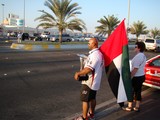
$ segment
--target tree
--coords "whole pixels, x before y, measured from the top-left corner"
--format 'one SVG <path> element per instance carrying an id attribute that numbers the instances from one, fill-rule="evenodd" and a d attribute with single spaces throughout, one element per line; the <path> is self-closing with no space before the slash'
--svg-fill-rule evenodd
<path id="1" fill-rule="evenodd" d="M 104 35 L 108 34 L 108 38 L 109 37 L 113 30 L 117 27 L 120 22 L 117 17 L 114 17 L 114 15 L 110 16 L 108 14 L 108 19 L 105 15 L 104 18 L 102 18 L 96 22 L 98 22 L 102 25 L 96 27 L 96 33 L 98 33 L 98 35 Z"/>
<path id="2" fill-rule="evenodd" d="M 143 22 L 141 21 L 137 21 L 139 22 L 134 22 L 130 29 L 131 34 L 135 34 L 138 41 L 138 37 L 142 34 L 147 34 L 149 31 L 145 29 L 147 28 Z"/>
<path id="3" fill-rule="evenodd" d="M 62 36 L 63 32 L 67 30 L 68 29 L 73 31 L 74 30 L 81 31 L 86 30 L 85 23 L 84 24 L 83 20 L 77 18 L 76 15 L 81 14 L 78 10 L 82 8 L 80 7 L 79 7 L 77 3 L 75 3 L 71 4 L 71 0 L 46 0 L 44 4 L 47 7 L 51 10 L 51 13 L 49 13 L 43 10 L 39 10 L 42 14 L 41 16 L 35 19 L 35 20 L 39 20 L 40 24 L 36 27 L 43 27 L 45 29 L 50 28 L 54 28 L 54 27 L 58 28 L 59 34 L 59 41 L 61 44 L 62 40 Z"/>
<path id="4" fill-rule="evenodd" d="M 150 33 L 151 31 L 151 36 L 154 38 L 160 34 L 160 30 L 159 30 L 155 27 L 154 29 L 151 29 Z"/>

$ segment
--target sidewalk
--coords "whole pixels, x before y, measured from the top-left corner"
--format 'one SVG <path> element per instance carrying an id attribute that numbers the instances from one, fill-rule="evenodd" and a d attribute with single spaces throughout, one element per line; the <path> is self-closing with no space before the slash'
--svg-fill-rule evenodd
<path id="1" fill-rule="evenodd" d="M 156 99 L 156 101 L 153 101 L 152 98 L 147 98 L 150 97 L 151 97 L 152 91 L 153 93 L 155 89 L 150 88 L 142 92 L 142 97 L 143 95 L 144 99 L 141 104 L 142 108 L 140 112 L 139 113 L 137 112 L 132 111 L 132 112 L 123 111 L 116 102 L 116 99 L 112 99 L 101 104 L 97 105 L 96 110 L 96 115 L 95 113 L 96 120 L 150 120 L 151 118 L 155 120 L 159 120 L 160 117 L 159 110 L 160 110 L 160 105 L 156 108 L 156 105 L 154 109 L 152 105 L 153 104 L 148 104 L 151 102 L 155 104 L 160 100 L 160 99 L 158 96 L 157 96 L 159 99 Z M 64 120 L 71 120 L 80 115 L 81 115 L 81 112 L 80 112 L 65 118 Z M 144 115 L 144 113 L 147 113 L 148 117 L 146 119 L 146 115 Z M 158 108 L 157 113 L 154 111 Z M 148 110 L 148 112 L 146 108 L 150 109 Z M 159 116 L 158 118 L 154 116 L 158 116 Z M 155 114 L 157 115 L 153 116 Z M 152 106 L 152 110 L 151 108 Z"/>
<path id="2" fill-rule="evenodd" d="M 99 120 L 159 120 L 160 118 L 160 113 L 159 115 L 160 107 L 160 103 L 159 105 L 160 97 L 159 98 L 160 91 L 155 89 L 150 89 L 150 91 L 149 91 L 144 94 L 143 95 L 143 99 L 141 105 L 141 111 L 139 112 L 135 112 L 133 111 L 129 112 L 118 109 L 113 112 L 109 114 L 105 114 L 103 117 L 96 119 Z"/>

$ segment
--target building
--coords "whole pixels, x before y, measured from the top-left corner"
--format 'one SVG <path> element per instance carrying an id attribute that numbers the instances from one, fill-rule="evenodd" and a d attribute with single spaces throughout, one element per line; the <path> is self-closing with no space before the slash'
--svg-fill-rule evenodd
<path id="1" fill-rule="evenodd" d="M 44 33 L 42 32 L 46 31 L 50 32 L 51 35 L 55 35 L 59 34 L 58 30 L 56 28 L 54 29 L 55 28 L 45 29 L 39 29 L 26 26 L 24 26 L 24 20 L 22 19 L 17 15 L 10 13 L 9 15 L 8 13 L 8 18 L 7 18 L 3 21 L 3 25 L 0 26 L 0 36 L 6 36 L 8 32 L 10 33 L 14 32 L 19 33 L 19 32 L 23 33 L 21 32 L 26 32 L 30 34 L 31 35 L 33 35 L 33 33 Z M 72 31 L 67 30 L 67 31 L 64 32 L 73 36 L 75 36 L 75 35 L 88 37 L 93 36 L 92 33 L 80 33 L 78 32 L 76 33 Z"/>
<path id="2" fill-rule="evenodd" d="M 18 15 L 13 14 L 9 13 L 11 14 L 8 14 L 8 18 L 6 18 L 3 22 L 4 25 L 15 26 L 19 25 L 18 26 L 20 25 L 18 24 L 16 23 L 18 23 L 20 18 L 19 17 Z M 23 24 L 22 24 L 19 26 L 23 26 Z M 23 19 L 20 20 L 25 21 Z"/>

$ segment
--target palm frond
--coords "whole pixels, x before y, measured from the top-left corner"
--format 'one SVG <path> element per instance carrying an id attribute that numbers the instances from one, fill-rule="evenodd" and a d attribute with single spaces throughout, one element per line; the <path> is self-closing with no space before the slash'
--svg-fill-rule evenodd
<path id="1" fill-rule="evenodd" d="M 82 19 L 77 19 L 76 15 L 81 14 L 81 12 L 77 11 L 81 9 L 77 3 L 71 3 L 71 0 L 46 0 L 44 4 L 47 8 L 48 7 L 51 12 L 52 13 L 49 13 L 43 10 L 40 10 L 38 11 L 42 13 L 42 15 L 36 18 L 35 21 L 39 21 L 40 23 L 37 27 L 50 28 L 57 27 L 58 31 L 59 29 L 59 34 L 62 35 L 62 32 L 66 30 L 66 29 L 75 30 L 81 31 L 86 30 L 85 24 Z"/>
<path id="2" fill-rule="evenodd" d="M 108 37 L 117 26 L 120 21 L 119 21 L 117 17 L 114 17 L 114 15 L 110 16 L 107 17 L 105 15 L 104 18 L 102 18 L 96 22 L 100 23 L 100 26 L 97 26 L 96 29 L 96 33 L 98 33 L 100 35 L 104 35 L 108 34 Z"/>
<path id="3" fill-rule="evenodd" d="M 146 30 L 147 28 L 143 22 L 144 21 L 136 21 L 138 22 L 134 22 L 130 29 L 131 34 L 135 34 L 138 40 L 138 37 L 142 34 L 146 34 L 149 32 Z"/>
<path id="4" fill-rule="evenodd" d="M 77 10 L 81 9 L 81 7 L 79 7 L 77 3 L 75 3 L 71 4 L 71 0 L 48 0 L 46 1 L 45 1 L 44 5 L 50 9 L 52 14 L 49 13 L 43 10 L 40 10 L 38 11 L 42 13 L 42 15 L 36 18 L 35 21 L 38 21 L 42 23 L 37 26 L 41 27 L 40 26 L 44 28 L 44 27 L 46 28 L 50 27 L 48 25 L 51 27 L 56 26 L 59 30 L 61 29 L 66 30 L 64 29 L 74 29 L 79 30 L 86 29 L 85 24 L 82 20 L 78 19 L 73 22 L 73 18 L 76 19 L 76 15 L 82 13 Z M 75 26 L 73 27 L 71 28 L 71 26 Z M 74 25 L 75 24 L 77 25 Z M 48 26 L 45 26 L 46 25 Z"/>

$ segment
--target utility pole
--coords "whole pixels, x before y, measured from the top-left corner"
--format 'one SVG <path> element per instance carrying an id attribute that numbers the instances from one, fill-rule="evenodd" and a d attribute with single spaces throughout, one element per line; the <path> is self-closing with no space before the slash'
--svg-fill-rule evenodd
<path id="1" fill-rule="evenodd" d="M 4 38 L 4 8 L 5 4 L 1 4 L 2 6 L 2 35 Z"/>
<path id="2" fill-rule="evenodd" d="M 23 34 L 25 31 L 25 0 L 24 1 L 24 14 L 22 15 L 24 15 L 23 28 Z"/>
<path id="3" fill-rule="evenodd" d="M 1 4 L 2 6 L 2 23 L 4 26 L 4 8 L 5 4 Z"/>
<path id="4" fill-rule="evenodd" d="M 128 19 L 127 28 L 129 28 L 129 24 L 130 16 L 130 0 L 128 0 Z"/>
<path id="5" fill-rule="evenodd" d="M 129 27 L 130 23 L 129 25 L 130 17 L 130 0 L 128 0 L 128 16 L 127 29 L 127 36 L 129 40 L 129 38 L 130 26 Z"/>

